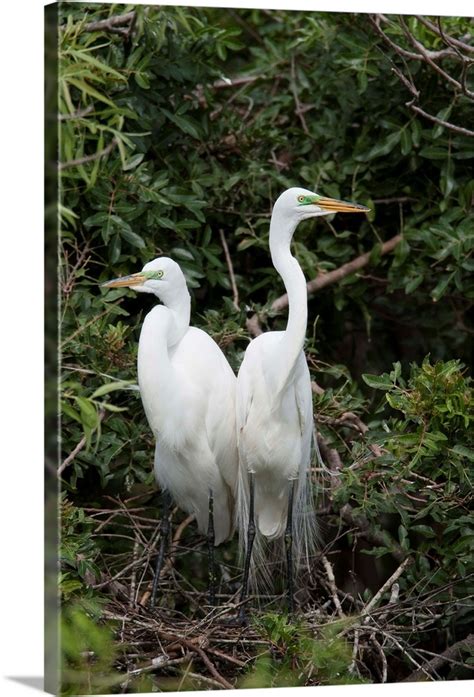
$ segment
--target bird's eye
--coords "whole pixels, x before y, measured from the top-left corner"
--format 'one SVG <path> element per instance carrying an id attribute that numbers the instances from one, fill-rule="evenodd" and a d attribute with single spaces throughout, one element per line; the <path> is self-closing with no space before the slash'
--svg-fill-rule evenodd
<path id="1" fill-rule="evenodd" d="M 145 272 L 145 276 L 150 280 L 157 280 L 162 278 L 164 274 L 164 270 L 157 270 L 155 271 L 151 271 Z"/>
<path id="2" fill-rule="evenodd" d="M 301 203 L 304 202 L 305 198 L 305 196 L 304 195 L 300 195 L 297 200 Z"/>

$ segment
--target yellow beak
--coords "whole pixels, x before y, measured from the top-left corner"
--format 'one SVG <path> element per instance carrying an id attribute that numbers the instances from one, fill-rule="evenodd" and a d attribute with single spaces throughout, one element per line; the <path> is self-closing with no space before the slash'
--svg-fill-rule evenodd
<path id="1" fill-rule="evenodd" d="M 102 284 L 101 283 L 102 287 L 114 288 L 123 287 L 131 287 L 144 284 L 143 283 L 147 280 L 145 275 L 141 273 L 136 273 L 131 275 L 120 277 L 109 281 Z"/>
<path id="2" fill-rule="evenodd" d="M 369 208 L 360 204 L 330 198 L 320 197 L 314 203 L 325 211 L 349 213 L 361 213 L 370 212 Z"/>

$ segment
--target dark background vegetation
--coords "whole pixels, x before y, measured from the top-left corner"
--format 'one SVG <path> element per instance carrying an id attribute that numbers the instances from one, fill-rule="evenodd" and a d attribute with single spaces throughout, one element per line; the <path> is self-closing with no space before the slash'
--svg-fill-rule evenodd
<path id="1" fill-rule="evenodd" d="M 63 691 L 68 694 L 249 686 L 296 685 L 472 678 L 473 559 L 472 481 L 474 454 L 472 385 L 470 379 L 474 285 L 472 78 L 472 20 L 253 10 L 228 10 L 61 3 L 59 16 L 60 248 L 61 464 L 61 568 Z M 154 613 L 147 608 L 154 556 L 159 542 L 159 497 L 152 478 L 153 443 L 136 388 L 136 351 L 141 322 L 155 300 L 121 288 L 105 294 L 99 283 L 137 270 L 159 254 L 173 257 L 183 267 L 192 295 L 192 321 L 213 335 L 236 371 L 252 333 L 285 326 L 284 289 L 268 257 L 268 228 L 272 203 L 283 189 L 297 185 L 371 206 L 368 217 L 338 216 L 300 224 L 293 247 L 311 285 L 306 351 L 313 381 L 315 419 L 326 472 L 314 471 L 322 545 L 312 573 L 298 593 L 299 619 L 288 624 L 281 598 L 262 599 L 251 626 L 240 630 L 222 625 L 225 609 L 238 589 L 239 575 L 233 542 L 218 551 L 220 609 L 205 608 L 206 568 L 204 550 L 190 520 L 176 510 L 172 517 L 173 553 L 163 575 L 160 607 Z"/>

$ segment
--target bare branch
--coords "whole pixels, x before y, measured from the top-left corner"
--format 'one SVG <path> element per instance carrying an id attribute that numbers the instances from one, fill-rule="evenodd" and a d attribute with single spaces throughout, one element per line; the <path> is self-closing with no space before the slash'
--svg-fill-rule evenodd
<path id="1" fill-rule="evenodd" d="M 303 130 L 306 135 L 310 136 L 310 133 L 304 117 L 304 111 L 300 102 L 297 89 L 296 80 L 296 68 L 294 55 L 292 55 L 291 60 L 291 72 L 290 87 L 293 95 L 296 108 L 295 111 L 296 114 L 300 120 Z"/>
<path id="2" fill-rule="evenodd" d="M 380 15 L 368 15 L 369 20 L 375 31 L 379 34 L 386 44 L 390 46 L 397 54 L 404 58 L 420 61 L 425 60 L 427 56 L 432 60 L 440 59 L 447 56 L 452 57 L 456 57 L 456 53 L 451 48 L 443 49 L 439 51 L 430 51 L 423 46 L 424 54 L 412 52 L 400 46 L 396 43 L 381 29 L 380 24 L 376 19 L 383 17 Z"/>
<path id="3" fill-rule="evenodd" d="M 439 57 L 440 52 L 434 52 L 427 50 L 425 46 L 418 41 L 409 30 L 403 17 L 400 15 L 400 22 L 407 38 L 413 47 L 417 49 L 420 55 L 433 70 L 443 77 L 444 80 L 452 85 L 460 91 L 466 94 L 469 98 L 474 99 L 474 93 L 469 90 L 436 63 L 434 59 Z M 445 52 L 449 50 L 449 54 L 453 57 L 459 58 L 459 54 L 452 49 L 446 49 Z"/>
<path id="4" fill-rule="evenodd" d="M 136 15 L 135 10 L 122 15 L 114 16 L 107 19 L 97 21 L 86 24 L 81 28 L 81 32 L 88 32 L 103 31 L 128 36 L 131 29 L 134 23 Z M 127 26 L 127 29 L 122 28 Z"/>
<path id="5" fill-rule="evenodd" d="M 327 557 L 323 555 L 322 560 L 326 573 L 334 604 L 338 613 L 339 617 L 344 618 L 345 616 L 339 599 L 336 585 L 335 578 L 332 566 Z"/>
<path id="6" fill-rule="evenodd" d="M 437 124 L 442 126 L 454 132 L 471 137 L 474 137 L 474 131 L 463 127 L 458 126 L 449 122 L 434 116 L 428 113 L 416 105 L 411 103 L 407 105 L 413 111 Z"/>
<path id="7" fill-rule="evenodd" d="M 402 681 L 407 682 L 415 682 L 426 679 L 426 675 L 437 670 L 446 663 L 459 656 L 462 650 L 472 650 L 474 647 L 474 634 L 469 634 L 466 638 L 457 642 L 413 672 L 409 676 Z"/>
<path id="8" fill-rule="evenodd" d="M 436 25 L 424 16 L 415 15 L 418 20 L 422 24 L 440 37 L 449 46 L 455 47 L 474 54 L 474 46 L 456 38 L 446 34 L 443 29 L 441 23 L 441 17 L 437 18 L 438 25 Z"/>
<path id="9" fill-rule="evenodd" d="M 312 294 L 321 289 L 327 286 L 340 281 L 346 277 L 365 267 L 369 264 L 371 253 L 367 252 L 338 268 L 326 273 L 321 274 L 315 279 L 307 283 L 307 290 L 308 294 Z M 398 234 L 390 239 L 381 246 L 380 255 L 385 255 L 392 251 L 402 239 L 402 235 Z M 272 304 L 271 311 L 278 311 L 288 306 L 288 296 L 285 294 L 277 298 Z"/>
<path id="10" fill-rule="evenodd" d="M 327 286 L 337 282 L 363 268 L 369 264 L 371 252 L 359 256 L 338 268 L 326 273 L 321 274 L 315 279 L 307 283 L 307 292 L 310 295 Z M 393 250 L 402 239 L 402 235 L 398 234 L 382 244 L 380 252 L 382 256 L 387 254 Z M 256 336 L 262 333 L 258 315 L 255 314 L 247 320 L 247 329 L 251 335 Z M 288 306 L 288 295 L 285 293 L 274 301 L 270 308 L 272 312 L 278 312 Z"/>
<path id="11" fill-rule="evenodd" d="M 386 591 L 391 588 L 405 570 L 414 560 L 410 557 L 406 557 L 404 560 L 395 571 L 387 580 L 362 610 L 362 615 L 368 615 L 377 605 Z"/>

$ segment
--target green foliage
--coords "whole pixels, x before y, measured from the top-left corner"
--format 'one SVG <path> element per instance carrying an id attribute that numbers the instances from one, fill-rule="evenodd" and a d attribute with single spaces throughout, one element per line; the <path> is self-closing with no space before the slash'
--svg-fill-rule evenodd
<path id="1" fill-rule="evenodd" d="M 117 651 L 116 647 L 113 641 L 113 628 L 109 623 L 105 625 L 100 623 L 100 609 L 91 602 L 80 601 L 67 606 L 63 611 L 61 617 L 60 635 L 61 641 L 61 694 L 67 695 L 86 694 L 99 694 L 108 692 L 122 681 L 123 677 L 114 670 L 113 666 Z"/>
<path id="2" fill-rule="evenodd" d="M 60 559 L 61 571 L 59 581 L 59 590 L 63 599 L 67 601 L 79 591 L 84 589 L 84 585 L 91 586 L 101 575 L 96 563 L 99 550 L 91 536 L 94 529 L 94 522 L 86 516 L 82 508 L 75 506 L 62 495 L 61 508 L 61 528 Z"/>
<path id="3" fill-rule="evenodd" d="M 474 411 L 472 379 L 465 375 L 465 367 L 457 360 L 432 364 L 427 357 L 420 366 L 411 364 L 409 377 L 404 380 L 400 363 L 395 363 L 390 373 L 362 376 L 368 385 L 384 392 L 384 402 L 375 412 L 366 443 L 353 445 L 354 466 L 343 471 L 343 485 L 338 490 L 339 504 L 350 502 L 372 522 L 375 529 L 381 529 L 380 516 L 392 516 L 389 532 L 404 552 L 416 560 L 405 576 L 404 585 L 406 589 L 422 587 L 425 594 L 438 590 L 445 599 L 466 598 L 472 589 L 474 540 L 473 495 L 474 432 L 472 426 Z M 440 620 L 443 625 L 453 626 L 454 618 L 459 625 L 472 623 L 474 606 L 469 601 L 448 608 Z M 389 541 L 386 547 L 374 547 L 367 552 L 379 556 L 392 552 L 393 546 Z M 378 454 L 374 456 L 374 445 Z"/>
<path id="4" fill-rule="evenodd" d="M 270 649 L 259 656 L 248 673 L 237 686 L 243 688 L 303 686 L 309 683 L 325 685 L 346 684 L 358 684 L 367 682 L 348 671 L 352 660 L 351 646 L 340 636 L 343 623 L 334 623 L 323 628 L 319 636 L 313 637 L 301 626 L 285 616 L 267 613 L 257 620 L 257 625 L 262 634 L 270 643 Z"/>

